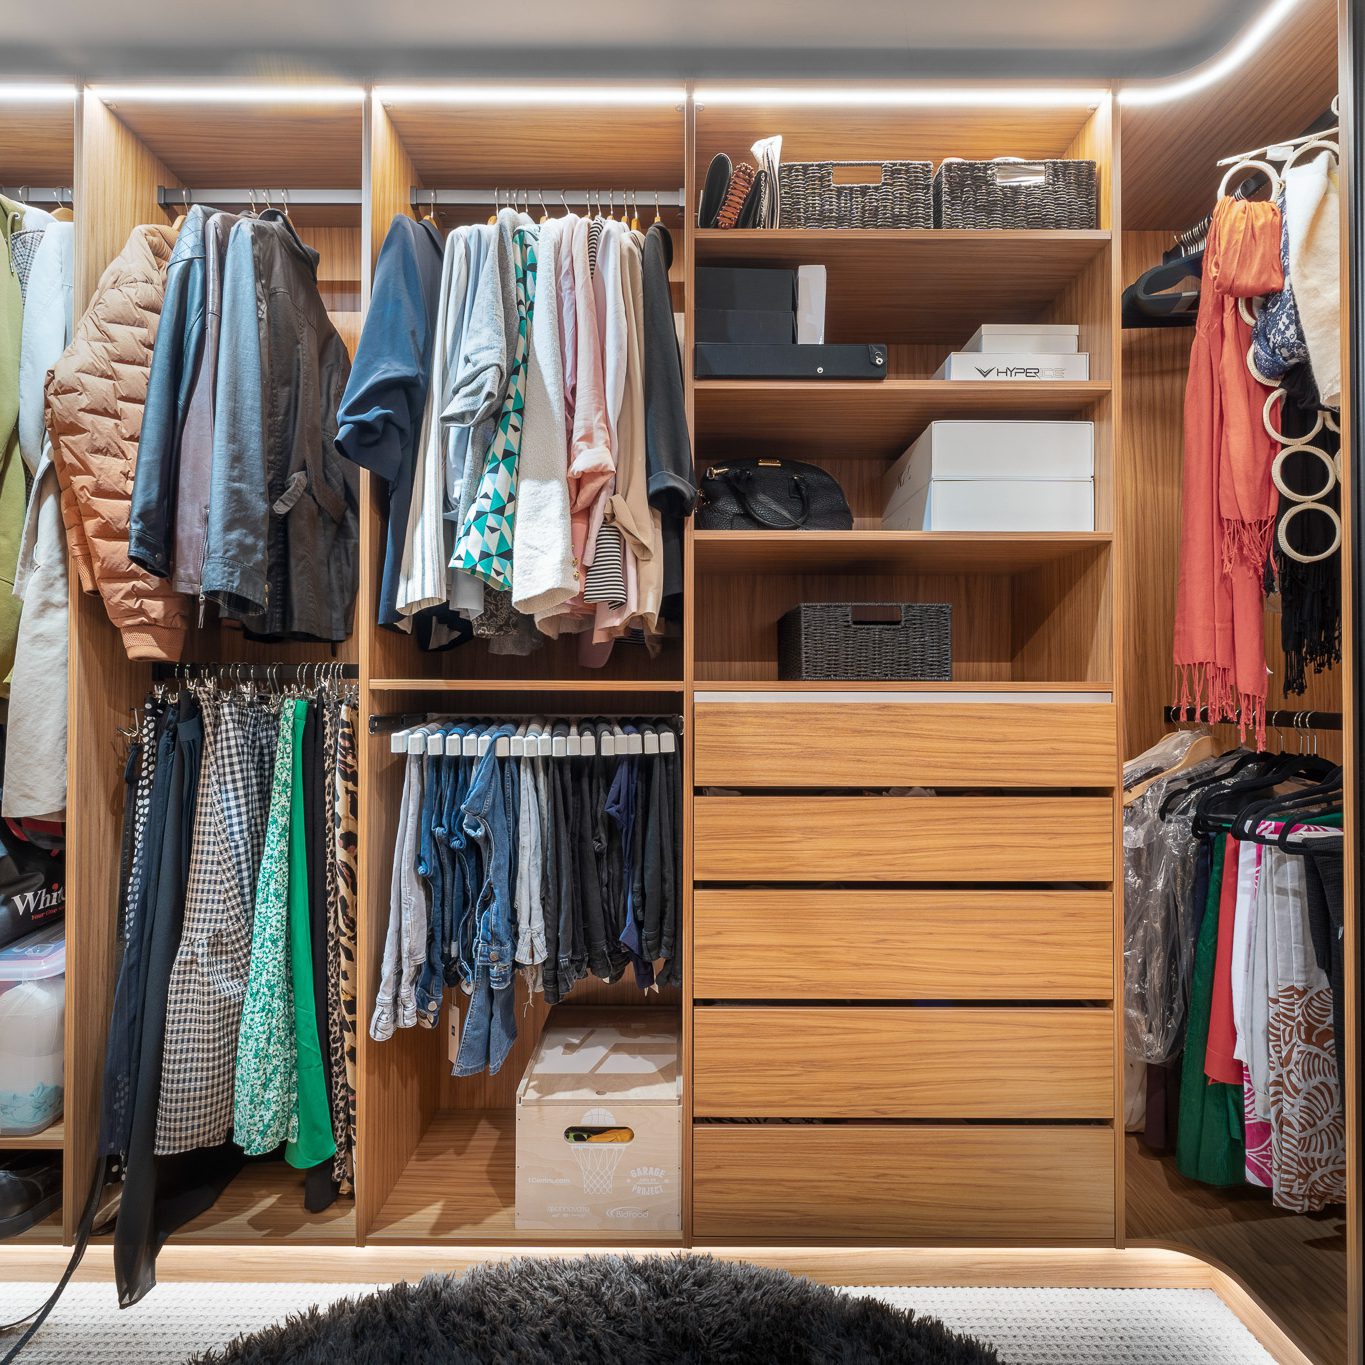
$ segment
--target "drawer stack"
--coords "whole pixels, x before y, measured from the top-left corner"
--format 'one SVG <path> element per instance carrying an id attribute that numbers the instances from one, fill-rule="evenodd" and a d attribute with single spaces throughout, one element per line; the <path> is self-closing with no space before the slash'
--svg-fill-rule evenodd
<path id="1" fill-rule="evenodd" d="M 754 1237 L 934 1240 L 1112 1239 L 1115 1231 L 1114 786 L 1117 766 L 1114 706 L 1106 701 L 884 701 L 865 695 L 837 701 L 698 700 L 695 709 L 693 998 L 694 1234 L 698 1240 Z M 915 786 L 933 794 L 885 794 Z"/>

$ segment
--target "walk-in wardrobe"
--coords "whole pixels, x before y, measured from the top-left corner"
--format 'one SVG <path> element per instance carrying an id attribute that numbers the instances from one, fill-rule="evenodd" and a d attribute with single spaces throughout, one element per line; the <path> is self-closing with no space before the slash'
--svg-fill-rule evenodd
<path id="1" fill-rule="evenodd" d="M 305 1212 L 300 1174 L 280 1160 L 253 1162 L 171 1241 L 268 1249 L 321 1244 L 456 1247 L 543 1245 L 1179 1248 L 1233 1273 L 1311 1361 L 1336 1365 L 1359 1321 L 1359 1181 L 1353 1165 L 1348 1206 L 1313 1215 L 1280 1214 L 1260 1192 L 1197 1187 L 1125 1132 L 1122 765 L 1169 730 L 1185 384 L 1191 332 L 1123 329 L 1122 291 L 1213 207 L 1226 157 L 1308 129 L 1338 94 L 1338 11 L 1332 0 L 1304 0 L 1259 57 L 1184 97 L 1126 101 L 1119 81 L 912 83 L 868 87 L 820 82 L 319 86 L 311 98 L 103 85 L 93 71 L 69 101 L 0 97 L 0 185 L 70 194 L 76 218 L 76 312 L 135 225 L 172 222 L 190 205 L 282 208 L 320 257 L 319 290 L 352 352 L 368 308 L 375 264 L 394 215 L 434 216 L 443 234 L 514 204 L 537 218 L 591 206 L 669 228 L 686 403 L 697 470 L 753 455 L 809 461 L 836 475 L 854 515 L 852 531 L 685 531 L 683 617 L 657 652 L 620 644 L 604 668 L 585 668 L 567 637 L 520 657 L 473 642 L 439 653 L 377 623 L 389 490 L 361 471 L 359 588 L 353 636 L 340 646 L 256 643 L 225 627 L 192 628 L 185 658 L 194 664 L 347 664 L 360 698 L 355 1191 L 318 1214 Z M 365 1027 L 379 986 L 405 766 L 391 736 L 424 717 L 663 717 L 680 726 L 682 984 L 644 993 L 632 981 L 580 983 L 566 1005 L 655 1011 L 682 1033 L 682 1219 L 678 1232 L 545 1233 L 516 1227 L 517 1090 L 552 1010 L 518 982 L 516 1049 L 497 1075 L 452 1076 L 465 996 L 448 989 L 440 1024 L 375 1040 Z M 71 604 L 65 1118 L 37 1139 L 0 1141 L 64 1152 L 64 1210 L 28 1236 L 71 1241 L 97 1164 L 99 1094 L 114 972 L 124 755 L 118 735 L 154 683 L 151 666 L 129 661 L 98 600 L 74 590 Z M 697 229 L 699 195 L 710 161 L 780 132 L 786 161 L 1084 158 L 1098 168 L 1097 226 L 1076 230 Z M 1094 424 L 1094 530 L 1075 532 L 884 531 L 882 479 L 929 422 L 966 417 L 1080 420 Z M 885 344 L 889 371 L 880 382 L 695 378 L 692 357 L 698 268 L 812 263 L 827 268 L 826 341 Z M 799 602 L 949 602 L 954 617 L 951 682 L 797 683 L 778 677 L 777 621 Z M 1088 379 L 957 383 L 933 375 L 983 322 L 1077 324 Z M 1312 678 L 1302 699 L 1271 691 L 1271 708 L 1341 715 L 1321 749 L 1347 760 L 1347 870 L 1351 869 L 1350 460 L 1343 458 L 1344 666 Z M 1348 889 L 1348 1069 L 1358 1066 L 1358 928 Z M 1347 1089 L 1348 1152 L 1360 1148 L 1354 1091 Z M 1268 617 L 1269 666 L 1279 674 L 1278 623 Z M 1350 179 L 1348 99 L 1342 101 L 1343 173 Z M 1349 392 L 1341 410 L 1342 451 L 1351 450 Z"/>

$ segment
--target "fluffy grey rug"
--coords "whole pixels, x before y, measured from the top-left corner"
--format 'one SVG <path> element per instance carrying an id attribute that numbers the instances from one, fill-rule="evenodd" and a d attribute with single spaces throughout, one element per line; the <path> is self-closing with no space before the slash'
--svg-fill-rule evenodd
<path id="1" fill-rule="evenodd" d="M 810 1365 L 999 1365 L 995 1351 L 948 1331 L 941 1323 L 867 1299 L 851 1298 L 781 1271 L 693 1256 L 636 1258 L 602 1257 L 522 1260 L 478 1268 L 461 1277 L 430 1275 L 416 1285 L 400 1283 L 375 1294 L 308 1311 L 198 1358 L 198 1365 L 389 1365 L 565 1365 L 736 1365 L 740 1362 Z"/>

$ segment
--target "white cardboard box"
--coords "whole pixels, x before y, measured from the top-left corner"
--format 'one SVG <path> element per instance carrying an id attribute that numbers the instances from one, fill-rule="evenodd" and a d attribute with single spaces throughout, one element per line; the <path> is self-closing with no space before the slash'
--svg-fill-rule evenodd
<path id="1" fill-rule="evenodd" d="M 560 1010 L 551 1017 L 518 1089 L 516 1119 L 516 1224 L 518 1229 L 582 1231 L 678 1231 L 681 1227 L 681 1041 L 679 1020 L 670 1010 L 652 1009 Z M 584 1140 L 594 1130 L 609 1140 Z"/>
<path id="2" fill-rule="evenodd" d="M 884 528 L 891 530 L 981 532 L 1085 532 L 1094 530 L 1094 501 L 1092 480 L 1029 480 L 979 479 L 971 480 L 935 480 L 886 509 Z"/>
<path id="3" fill-rule="evenodd" d="M 797 267 L 797 344 L 822 344 L 825 339 L 827 272 L 825 265 L 802 265 Z"/>
<path id="4" fill-rule="evenodd" d="M 921 489 L 932 479 L 1091 479 L 1094 472 L 1094 426 L 1088 421 L 941 420 L 930 423 L 918 439 L 905 451 L 883 480 L 883 506 L 889 509 L 896 500 Z"/>
<path id="5" fill-rule="evenodd" d="M 1089 353 L 1049 353 L 1011 354 L 998 352 L 956 352 L 949 354 L 933 378 L 963 381 L 1028 381 L 1087 380 L 1089 376 Z"/>
<path id="6" fill-rule="evenodd" d="M 983 324 L 962 349 L 969 353 L 988 352 L 1006 354 L 1033 353 L 1058 354 L 1076 354 L 1079 349 L 1079 326 L 1075 324 L 1008 323 L 1004 324 Z"/>

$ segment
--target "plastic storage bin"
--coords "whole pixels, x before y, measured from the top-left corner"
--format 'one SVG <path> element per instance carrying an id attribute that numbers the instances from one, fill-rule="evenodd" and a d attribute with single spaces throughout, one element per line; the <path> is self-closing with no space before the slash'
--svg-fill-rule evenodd
<path id="1" fill-rule="evenodd" d="M 52 1125 L 63 1113 L 64 1081 L 65 948 L 64 925 L 55 925 L 35 932 L 0 951 L 0 1135 L 26 1136 L 38 1133 Z"/>

